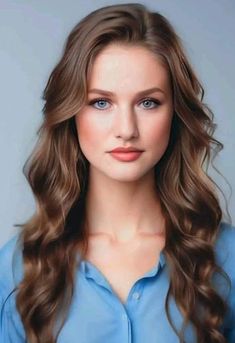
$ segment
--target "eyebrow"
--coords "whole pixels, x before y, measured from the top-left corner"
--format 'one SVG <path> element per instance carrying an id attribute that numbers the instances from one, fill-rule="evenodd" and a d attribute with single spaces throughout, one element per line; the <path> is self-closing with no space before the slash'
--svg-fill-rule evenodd
<path id="1" fill-rule="evenodd" d="M 138 96 L 142 96 L 155 92 L 160 92 L 164 94 L 165 94 L 163 90 L 157 87 L 155 87 L 141 91 L 137 93 Z M 114 94 L 114 93 L 110 91 L 104 90 L 94 88 L 90 90 L 89 89 L 88 93 L 94 93 L 106 95 L 113 96 Z"/>

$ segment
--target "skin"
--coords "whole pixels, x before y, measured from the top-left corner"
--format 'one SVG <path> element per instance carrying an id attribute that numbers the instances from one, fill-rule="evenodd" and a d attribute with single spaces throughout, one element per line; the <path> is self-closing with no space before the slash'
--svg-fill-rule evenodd
<path id="1" fill-rule="evenodd" d="M 111 44 L 103 49 L 95 59 L 88 82 L 88 97 L 87 102 L 75 118 L 78 137 L 80 146 L 90 165 L 89 186 L 86 201 L 86 215 L 90 236 L 99 242 L 99 248 L 104 252 L 103 248 L 112 245 L 121 248 L 133 246 L 137 243 L 148 241 L 152 237 L 164 237 L 164 221 L 154 183 L 154 167 L 162 157 L 168 145 L 173 114 L 173 106 L 172 93 L 169 76 L 167 71 L 154 54 L 144 47 L 138 46 L 126 46 L 119 44 Z M 124 147 L 133 146 L 144 151 L 137 160 L 130 162 L 121 162 L 114 159 L 108 151 L 120 146 Z M 163 92 L 155 92 L 142 96 L 136 93 L 153 87 L 159 87 Z M 113 92 L 113 96 L 90 92 L 94 88 L 105 90 Z M 145 100 L 150 97 L 161 104 L 156 104 Z M 101 98 L 106 100 L 90 104 L 92 100 Z"/>

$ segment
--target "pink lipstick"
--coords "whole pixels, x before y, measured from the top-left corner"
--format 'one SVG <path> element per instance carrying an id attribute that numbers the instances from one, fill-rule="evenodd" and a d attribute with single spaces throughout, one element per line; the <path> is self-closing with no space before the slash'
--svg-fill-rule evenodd
<path id="1" fill-rule="evenodd" d="M 141 152 L 134 151 L 132 152 L 111 152 L 111 155 L 116 159 L 120 161 L 123 161 L 128 162 L 133 161 L 139 158 L 139 156 L 143 153 Z"/>
<path id="2" fill-rule="evenodd" d="M 129 147 L 125 148 L 123 147 L 120 147 L 116 148 L 111 151 L 110 152 L 112 156 L 116 159 L 120 161 L 129 162 L 134 161 L 139 158 L 143 150 L 140 150 L 134 147 Z"/>

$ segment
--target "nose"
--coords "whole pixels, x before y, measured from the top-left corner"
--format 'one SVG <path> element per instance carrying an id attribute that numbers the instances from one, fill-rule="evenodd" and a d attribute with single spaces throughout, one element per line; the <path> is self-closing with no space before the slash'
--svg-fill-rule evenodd
<path id="1" fill-rule="evenodd" d="M 132 138 L 133 137 L 137 137 L 138 135 L 138 128 L 136 115 L 133 109 L 129 106 L 122 106 L 124 107 L 118 109 L 116 115 L 115 113 L 115 117 L 114 124 L 113 122 L 115 135 L 118 139 L 120 137 L 124 139 L 124 140 L 128 140 Z"/>

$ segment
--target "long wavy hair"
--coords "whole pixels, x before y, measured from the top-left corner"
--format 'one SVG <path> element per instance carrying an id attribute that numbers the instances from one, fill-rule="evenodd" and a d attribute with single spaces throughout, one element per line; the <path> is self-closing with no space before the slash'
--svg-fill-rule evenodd
<path id="1" fill-rule="evenodd" d="M 16 305 L 22 319 L 28 341 L 32 343 L 55 343 L 64 324 L 73 298 L 76 267 L 79 268 L 78 250 L 82 259 L 87 252 L 88 240 L 85 211 L 85 201 L 88 182 L 89 164 L 81 150 L 75 124 L 75 117 L 87 101 L 87 80 L 93 63 L 98 53 L 110 43 L 126 44 L 144 47 L 155 54 L 162 62 L 169 73 L 173 93 L 174 111 L 170 140 L 166 151 L 155 167 L 155 185 L 166 222 L 166 242 L 164 250 L 170 272 L 170 282 L 165 304 L 167 318 L 180 340 L 184 343 L 184 330 L 189 321 L 194 325 L 198 343 L 226 343 L 220 328 L 227 310 L 227 303 L 218 293 L 212 283 L 212 276 L 217 272 L 230 281 L 224 270 L 216 264 L 214 248 L 223 214 L 215 187 L 220 189 L 208 174 L 208 167 L 219 151 L 223 149 L 223 144 L 213 137 L 216 126 L 213 113 L 203 101 L 204 89 L 191 66 L 184 51 L 182 41 L 168 20 L 158 12 L 152 12 L 140 3 L 127 4 L 108 6 L 95 10 L 81 20 L 72 30 L 67 38 L 61 58 L 51 73 L 43 93 L 43 121 L 37 132 L 38 140 L 32 152 L 23 166 L 23 172 L 29 183 L 36 201 L 36 210 L 27 222 L 14 225 L 21 228 L 19 237 L 22 243 L 24 274 L 22 280 L 17 286 Z M 179 332 L 175 327 L 169 311 L 169 296 L 174 298 L 184 318 L 183 324 Z"/>

